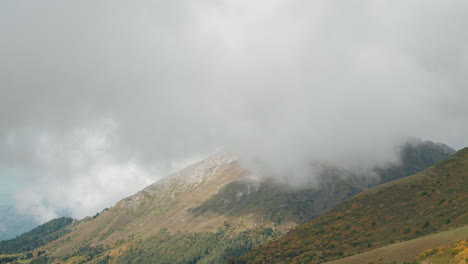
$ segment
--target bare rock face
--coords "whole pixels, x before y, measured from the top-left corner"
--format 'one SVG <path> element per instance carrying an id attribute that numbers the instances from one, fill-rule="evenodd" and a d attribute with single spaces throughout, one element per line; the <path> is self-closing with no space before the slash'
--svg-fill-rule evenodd
<path id="1" fill-rule="evenodd" d="M 224 167 L 238 160 L 237 155 L 223 150 L 205 159 L 182 170 L 163 178 L 134 195 L 125 199 L 120 202 L 120 207 L 123 208 L 127 207 L 134 209 L 140 205 L 145 197 L 150 196 L 159 196 L 163 199 L 176 199 L 177 194 L 196 188 L 201 185 L 205 184 L 205 185 L 218 176 Z"/>
<path id="2" fill-rule="evenodd" d="M 191 188 L 192 189 L 203 183 L 206 183 L 216 175 L 217 175 L 222 167 L 239 159 L 237 156 L 226 151 L 222 151 L 211 156 L 206 159 L 188 167 L 165 178 L 144 189 L 149 193 L 159 192 L 157 191 L 165 188 L 174 188 L 178 191 L 184 191 Z"/>

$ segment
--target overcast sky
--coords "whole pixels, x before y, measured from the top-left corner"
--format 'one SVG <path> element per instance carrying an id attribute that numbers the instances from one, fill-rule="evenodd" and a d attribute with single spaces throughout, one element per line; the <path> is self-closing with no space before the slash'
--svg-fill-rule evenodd
<path id="1" fill-rule="evenodd" d="M 309 160 L 337 164 L 346 167 L 367 167 L 393 160 L 395 147 L 408 137 L 417 137 L 445 143 L 456 149 L 468 146 L 468 77 L 468 1 L 379 1 L 234 0 L 166 1 L 50 1 L 5 0 L 0 3 L 0 182 L 4 190 L 19 211 L 31 215 L 40 223 L 65 212 L 79 218 L 96 213 L 169 173 L 223 148 L 237 152 L 245 160 L 260 160 L 273 171 L 295 177 Z"/>

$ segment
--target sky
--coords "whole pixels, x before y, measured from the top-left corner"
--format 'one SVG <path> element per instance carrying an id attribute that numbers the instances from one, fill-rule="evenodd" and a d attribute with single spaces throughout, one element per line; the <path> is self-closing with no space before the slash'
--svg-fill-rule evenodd
<path id="1" fill-rule="evenodd" d="M 260 162 L 272 172 L 287 176 L 292 181 L 303 176 L 309 161 L 338 165 L 345 168 L 367 168 L 396 161 L 395 147 L 411 136 L 445 143 L 457 150 L 467 146 L 468 82 L 466 76 L 468 69 L 468 1 L 380 1 L 231 0 L 169 1 L 52 1 L 5 0 L 0 2 L 0 181 L 2 196 L 8 196 L 18 213 L 32 216 L 39 224 L 65 212 L 76 218 L 92 215 L 164 176 L 222 149 L 236 152 L 246 164 Z"/>

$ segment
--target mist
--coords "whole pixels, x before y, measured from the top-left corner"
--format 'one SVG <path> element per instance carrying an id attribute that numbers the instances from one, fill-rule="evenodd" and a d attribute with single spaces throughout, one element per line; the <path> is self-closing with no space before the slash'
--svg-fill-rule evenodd
<path id="1" fill-rule="evenodd" d="M 166 175 L 222 149 L 237 153 L 246 164 L 260 162 L 271 171 L 293 182 L 302 178 L 310 161 L 360 170 L 397 161 L 396 149 L 411 136 L 445 143 L 457 150 L 467 145 L 468 81 L 468 37 L 465 33 L 468 22 L 468 3 L 464 1 L 310 1 L 290 0 L 260 1 L 207 0 L 201 1 L 141 1 L 137 3 L 122 1 L 49 1 L 31 2 L 10 0 L 0 3 L 0 168 L 21 170 L 20 180 L 29 184 L 13 194 L 17 210 L 33 216 L 41 222 L 61 214 L 68 214 L 79 218 L 95 213 Z M 2 174 L 0 180 L 14 180 L 12 174 Z"/>

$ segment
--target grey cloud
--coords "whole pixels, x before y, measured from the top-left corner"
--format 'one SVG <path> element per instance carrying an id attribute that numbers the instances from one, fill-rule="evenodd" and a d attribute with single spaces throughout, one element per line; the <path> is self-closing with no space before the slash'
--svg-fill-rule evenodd
<path id="1" fill-rule="evenodd" d="M 122 1 L 44 1 L 36 2 L 2 1 L 0 11 L 0 90 L 0 139 L 7 143 L 0 151 L 0 162 L 6 166 L 27 167 L 35 184 L 32 191 L 50 204 L 57 200 L 68 201 L 55 207 L 77 207 L 77 217 L 93 211 L 88 202 L 72 200 L 71 196 L 105 194 L 96 196 L 99 205 L 108 204 L 181 165 L 223 147 L 237 152 L 247 161 L 260 160 L 279 174 L 299 175 L 310 160 L 360 169 L 395 160 L 395 146 L 412 136 L 444 142 L 456 148 L 465 147 L 468 128 L 466 121 L 468 92 L 465 74 L 468 69 L 468 39 L 463 29 L 468 22 L 468 4 L 463 1 L 391 1 L 254 1 L 207 0 L 203 1 L 141 1 L 137 3 Z M 84 142 L 100 134 L 108 142 L 98 159 L 89 158 L 77 167 L 73 165 L 75 150 L 87 154 L 99 145 L 83 151 Z M 104 166 L 117 175 L 112 181 L 129 184 L 127 191 L 101 184 L 97 171 Z M 52 179 L 74 195 L 61 194 L 65 199 L 53 198 L 39 186 Z M 123 173 L 128 163 L 143 175 L 131 185 Z M 79 193 L 86 184 L 98 187 L 89 194 Z M 42 151 L 49 147 L 51 155 L 46 163 Z"/>

